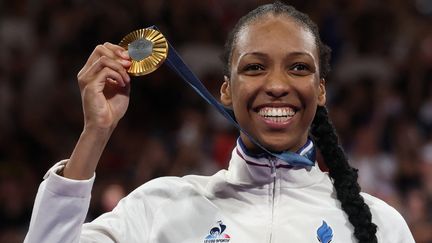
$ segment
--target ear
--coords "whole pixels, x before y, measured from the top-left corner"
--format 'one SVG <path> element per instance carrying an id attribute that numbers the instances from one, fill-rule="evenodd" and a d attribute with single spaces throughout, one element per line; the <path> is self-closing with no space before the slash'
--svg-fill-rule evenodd
<path id="1" fill-rule="evenodd" d="M 232 99 L 231 92 L 230 81 L 228 77 L 226 76 L 224 76 L 224 82 L 221 87 L 220 91 L 221 95 L 220 100 L 221 98 L 221 102 L 224 106 L 231 107 L 232 105 Z"/>
<path id="2" fill-rule="evenodd" d="M 318 105 L 320 106 L 324 106 L 326 103 L 326 92 L 325 83 L 326 83 L 324 78 L 323 77 L 320 81 L 318 91 Z"/>

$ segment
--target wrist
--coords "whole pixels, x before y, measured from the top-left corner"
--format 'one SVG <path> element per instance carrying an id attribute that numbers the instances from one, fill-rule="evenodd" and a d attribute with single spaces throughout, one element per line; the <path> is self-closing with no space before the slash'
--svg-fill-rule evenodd
<path id="1" fill-rule="evenodd" d="M 77 180 L 87 179 L 91 178 L 96 169 L 102 153 L 114 129 L 103 128 L 90 126 L 85 126 L 83 131 L 76 145 L 74 150 L 71 155 L 69 161 L 66 165 L 63 172 L 63 176 L 72 179 L 79 179 Z"/>
<path id="2" fill-rule="evenodd" d="M 114 130 L 116 126 L 116 124 L 113 124 L 109 126 L 100 126 L 89 123 L 86 123 L 84 126 L 82 133 L 82 135 L 91 135 L 95 136 L 100 137 L 110 136 Z"/>

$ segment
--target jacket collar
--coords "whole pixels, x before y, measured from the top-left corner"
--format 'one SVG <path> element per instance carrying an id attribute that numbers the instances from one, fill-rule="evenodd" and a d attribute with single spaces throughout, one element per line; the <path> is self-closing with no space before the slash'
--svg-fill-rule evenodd
<path id="1" fill-rule="evenodd" d="M 258 186 L 274 182 L 274 179 L 280 180 L 281 187 L 304 187 L 321 181 L 326 174 L 320 170 L 318 166 L 292 166 L 281 160 L 266 154 L 252 154 L 247 151 L 240 139 L 237 139 L 237 145 L 233 151 L 227 174 L 227 182 L 238 185 L 251 186 L 253 185 Z"/>

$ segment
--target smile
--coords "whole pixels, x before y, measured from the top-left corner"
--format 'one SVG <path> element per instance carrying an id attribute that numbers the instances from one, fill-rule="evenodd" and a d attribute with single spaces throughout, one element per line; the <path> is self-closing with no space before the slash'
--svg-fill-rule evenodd
<path id="1" fill-rule="evenodd" d="M 271 121 L 271 122 L 282 123 L 289 121 L 296 113 L 296 112 L 293 108 L 287 107 L 261 107 L 263 108 L 259 109 L 258 114 L 265 119 Z"/>

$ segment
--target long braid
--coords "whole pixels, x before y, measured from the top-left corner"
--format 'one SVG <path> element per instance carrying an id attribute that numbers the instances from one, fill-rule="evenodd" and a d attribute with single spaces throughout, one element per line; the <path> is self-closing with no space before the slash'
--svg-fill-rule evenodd
<path id="1" fill-rule="evenodd" d="M 315 140 L 315 142 L 320 151 L 329 170 L 329 174 L 332 179 L 336 190 L 337 197 L 341 203 L 342 208 L 348 216 L 349 221 L 354 227 L 354 234 L 360 243 L 372 243 L 377 242 L 376 234 L 377 226 L 371 220 L 372 216 L 369 208 L 360 194 L 360 187 L 357 181 L 358 175 L 357 170 L 349 165 L 347 158 L 340 144 L 333 125 L 329 119 L 327 109 L 324 107 L 319 106 L 316 113 L 314 120 L 311 127 L 311 133 Z"/>

